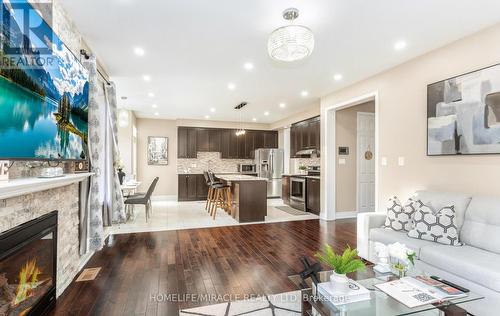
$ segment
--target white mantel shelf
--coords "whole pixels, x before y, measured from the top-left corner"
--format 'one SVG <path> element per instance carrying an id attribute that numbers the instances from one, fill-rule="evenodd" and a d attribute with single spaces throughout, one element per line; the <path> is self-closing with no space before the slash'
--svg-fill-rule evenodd
<path id="1" fill-rule="evenodd" d="M 55 178 L 24 178 L 9 180 L 10 182 L 0 183 L 0 200 L 18 196 L 51 189 L 68 185 L 74 183 L 80 182 L 94 174 L 92 173 L 77 173 L 73 174 L 65 174 L 64 176 Z"/>

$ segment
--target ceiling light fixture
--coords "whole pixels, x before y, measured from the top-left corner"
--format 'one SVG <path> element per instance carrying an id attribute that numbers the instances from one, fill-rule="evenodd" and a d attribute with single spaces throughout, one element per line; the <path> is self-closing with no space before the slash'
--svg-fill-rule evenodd
<path id="1" fill-rule="evenodd" d="M 244 64 L 243 67 L 245 70 L 250 71 L 254 69 L 254 65 L 252 63 L 248 62 Z"/>
<path id="2" fill-rule="evenodd" d="M 252 118 L 252 122 L 253 120 L 254 122 L 257 121 L 257 118 Z"/>
<path id="3" fill-rule="evenodd" d="M 309 92 L 305 90 L 300 93 L 302 97 L 307 97 L 309 94 Z"/>
<path id="4" fill-rule="evenodd" d="M 214 113 L 215 111 L 216 113 L 216 109 L 212 107 L 211 109 L 210 107 L 210 112 Z"/>
<path id="5" fill-rule="evenodd" d="M 311 55 L 314 48 L 314 36 L 311 30 L 304 26 L 292 24 L 299 16 L 299 10 L 295 8 L 290 8 L 283 11 L 282 15 L 285 20 L 290 21 L 290 24 L 276 29 L 272 32 L 268 40 L 268 52 L 271 58 L 280 61 L 291 62 L 303 59 Z"/>
<path id="6" fill-rule="evenodd" d="M 234 90 L 236 89 L 236 85 L 233 83 L 229 83 L 228 82 L 227 87 L 229 90 Z"/>
<path id="7" fill-rule="evenodd" d="M 135 47 L 134 49 L 134 53 L 138 56 L 144 56 L 145 54 L 145 50 L 143 48 L 139 47 Z"/>
<path id="8" fill-rule="evenodd" d="M 265 116 L 269 116 L 270 113 L 267 111 L 265 112 L 264 113 Z"/>
<path id="9" fill-rule="evenodd" d="M 159 113 L 157 112 L 154 113 L 155 116 L 159 116 Z"/>
<path id="10" fill-rule="evenodd" d="M 155 94 L 152 92 L 150 92 L 149 91 L 148 96 L 152 98 L 153 97 L 155 97 Z"/>
<path id="11" fill-rule="evenodd" d="M 394 44 L 394 49 L 398 51 L 403 50 L 405 47 L 406 49 L 407 43 L 404 41 L 399 41 Z"/>
<path id="12" fill-rule="evenodd" d="M 158 107 L 157 104 L 152 104 L 152 108 L 157 108 Z"/>
<path id="13" fill-rule="evenodd" d="M 234 109 L 238 111 L 239 117 L 239 121 L 240 127 L 235 133 L 236 136 L 240 136 L 246 134 L 246 132 L 243 125 L 242 110 L 247 104 L 247 102 L 242 102 L 236 106 L 235 107 Z"/>
<path id="14" fill-rule="evenodd" d="M 282 102 L 282 103 L 279 104 L 280 108 L 285 108 L 286 106 L 286 104 Z"/>
<path id="15" fill-rule="evenodd" d="M 333 77 L 335 81 L 339 81 L 343 78 L 342 74 L 335 74 Z"/>
<path id="16" fill-rule="evenodd" d="M 151 76 L 147 75 L 143 75 L 143 80 L 146 81 L 150 81 L 151 80 Z"/>
<path id="17" fill-rule="evenodd" d="M 205 115 L 205 119 L 210 119 L 210 116 L 209 115 Z"/>

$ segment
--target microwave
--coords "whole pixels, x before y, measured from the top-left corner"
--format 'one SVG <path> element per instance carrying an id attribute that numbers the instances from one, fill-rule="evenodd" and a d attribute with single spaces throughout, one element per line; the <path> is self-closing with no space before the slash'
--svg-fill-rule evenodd
<path id="1" fill-rule="evenodd" d="M 238 167 L 238 172 L 243 173 L 256 173 L 256 165 L 254 164 L 239 164 Z"/>

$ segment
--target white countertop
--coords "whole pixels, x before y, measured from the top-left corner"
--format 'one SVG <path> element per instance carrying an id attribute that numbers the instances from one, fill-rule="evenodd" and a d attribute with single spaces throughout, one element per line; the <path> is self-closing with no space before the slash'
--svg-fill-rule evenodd
<path id="1" fill-rule="evenodd" d="M 267 179 L 254 176 L 245 175 L 241 174 L 232 174 L 234 175 L 221 174 L 215 173 L 216 177 L 228 182 L 235 181 L 267 181 Z"/>
<path id="2" fill-rule="evenodd" d="M 76 173 L 74 174 L 66 174 L 62 177 L 50 178 L 22 178 L 9 180 L 8 182 L 0 182 L 0 199 L 4 199 L 27 194 L 46 190 L 64 186 L 82 181 L 86 178 L 92 176 L 94 173 Z"/>

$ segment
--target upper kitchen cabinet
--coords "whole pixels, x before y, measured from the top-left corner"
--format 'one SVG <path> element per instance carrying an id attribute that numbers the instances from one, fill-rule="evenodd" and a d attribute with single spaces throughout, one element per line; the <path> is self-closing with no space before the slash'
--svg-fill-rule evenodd
<path id="1" fill-rule="evenodd" d="M 220 129 L 210 129 L 208 133 L 209 135 L 209 151 L 212 152 L 221 152 L 221 134 L 222 134 Z"/>
<path id="2" fill-rule="evenodd" d="M 178 149 L 177 158 L 197 158 L 197 134 L 195 129 L 191 128 L 183 127 L 178 127 Z"/>
<path id="3" fill-rule="evenodd" d="M 291 126 L 290 133 L 290 149 L 291 157 L 296 158 L 301 157 L 301 155 L 297 155 L 297 152 L 310 149 L 317 150 L 318 154 L 320 151 L 320 116 L 296 123 Z"/>
<path id="4" fill-rule="evenodd" d="M 264 137 L 264 144 L 263 148 L 278 148 L 278 132 L 276 131 L 265 131 L 264 133 L 263 131 Z"/>
<path id="5" fill-rule="evenodd" d="M 224 159 L 237 159 L 238 157 L 238 140 L 236 134 L 236 130 L 224 129 L 222 130 L 221 131 L 221 157 Z"/>
<path id="6" fill-rule="evenodd" d="M 200 128 L 196 128 L 196 140 L 197 144 L 196 147 L 198 152 L 208 152 L 209 150 L 209 129 Z"/>

